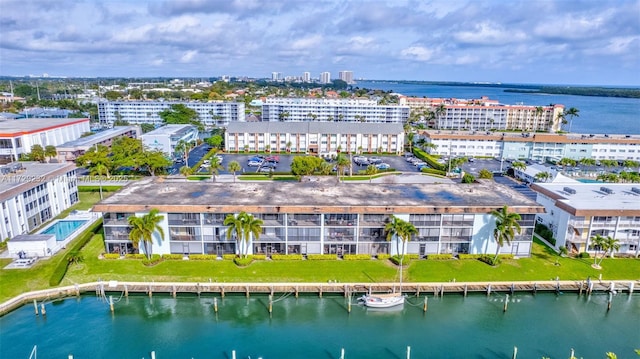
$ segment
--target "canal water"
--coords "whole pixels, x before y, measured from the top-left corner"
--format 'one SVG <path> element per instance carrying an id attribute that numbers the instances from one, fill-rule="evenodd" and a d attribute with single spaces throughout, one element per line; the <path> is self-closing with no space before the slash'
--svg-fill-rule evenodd
<path id="1" fill-rule="evenodd" d="M 237 358 L 339 358 L 343 348 L 346 358 L 406 358 L 408 345 L 413 358 L 512 358 L 514 346 L 518 347 L 518 358 L 568 358 L 573 348 L 577 357 L 604 358 L 605 352 L 614 351 L 621 358 L 636 357 L 632 350 L 640 348 L 640 295 L 619 294 L 613 298 L 611 310 L 607 311 L 607 294 L 579 296 L 575 293 L 553 294 L 516 294 L 510 298 L 507 311 L 503 313 L 505 294 L 494 293 L 490 296 L 449 294 L 439 299 L 429 295 L 427 313 L 423 312 L 424 297 L 410 297 L 405 305 L 398 310 L 373 310 L 354 304 L 349 314 L 347 300 L 341 296 L 275 296 L 272 315 L 268 311 L 269 301 L 267 296 L 229 296 L 217 298 L 218 314 L 214 309 L 214 297 L 131 296 L 126 298 L 114 294 L 115 314 L 111 314 L 107 301 L 91 296 L 86 296 L 45 303 L 46 316 L 35 316 L 33 305 L 27 305 L 0 318 L 0 358 L 27 358 L 35 345 L 40 358 L 66 358 L 71 354 L 76 358 L 150 358 L 150 351 L 156 351 L 156 358 L 231 358 L 231 352 L 235 349 Z"/>

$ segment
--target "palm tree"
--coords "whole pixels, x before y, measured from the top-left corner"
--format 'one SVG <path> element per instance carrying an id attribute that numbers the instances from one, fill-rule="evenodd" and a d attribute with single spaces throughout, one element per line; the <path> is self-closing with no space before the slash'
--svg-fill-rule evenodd
<path id="1" fill-rule="evenodd" d="M 550 173 L 546 171 L 541 171 L 543 172 L 540 172 L 535 175 L 535 179 L 541 182 L 546 182 L 551 178 L 551 174 Z"/>
<path id="2" fill-rule="evenodd" d="M 44 155 L 49 158 L 48 161 L 49 162 L 52 160 L 50 159 L 57 156 L 57 151 L 55 146 L 51 145 L 47 145 L 44 149 Z"/>
<path id="3" fill-rule="evenodd" d="M 243 223 L 243 228 L 245 247 L 244 245 L 243 257 L 247 257 L 248 247 L 254 237 L 258 241 L 262 228 L 263 222 L 261 219 L 255 218 L 250 214 L 244 213 L 241 220 Z"/>
<path id="4" fill-rule="evenodd" d="M 193 173 L 193 172 L 192 168 L 186 165 L 185 165 L 181 167 L 180 167 L 179 171 L 182 176 L 187 177 Z"/>
<path id="5" fill-rule="evenodd" d="M 185 165 L 188 165 L 188 158 L 189 152 L 192 148 L 193 147 L 193 143 L 188 141 L 182 140 L 180 140 L 176 145 L 174 150 L 181 153 L 185 163 Z"/>
<path id="6" fill-rule="evenodd" d="M 372 181 L 372 176 L 378 173 L 378 168 L 374 165 L 370 165 L 366 168 L 365 172 L 368 176 L 369 174 L 370 184 Z"/>
<path id="7" fill-rule="evenodd" d="M 233 175 L 234 182 L 236 182 L 236 172 L 240 171 L 242 169 L 240 164 L 236 161 L 232 161 L 228 164 L 227 169 L 230 173 L 231 171 Z"/>
<path id="8" fill-rule="evenodd" d="M 164 240 L 165 237 L 163 228 L 158 224 L 163 221 L 164 216 L 158 215 L 159 210 L 154 208 L 148 213 L 140 217 L 133 215 L 128 218 L 128 223 L 132 228 L 129 234 L 129 238 L 132 242 L 134 248 L 139 248 L 139 243 L 142 242 L 144 247 L 144 251 L 147 259 L 151 259 L 151 251 L 152 247 L 150 245 L 153 241 L 153 236 L 155 232 L 159 233 L 161 239 Z"/>
<path id="9" fill-rule="evenodd" d="M 223 225 L 227 227 L 227 238 L 231 239 L 235 236 L 237 244 L 237 251 L 240 255 L 240 247 L 242 243 L 243 235 L 243 214 L 247 214 L 244 212 L 239 213 L 241 214 L 236 215 L 232 214 L 228 214 L 223 221 Z"/>
<path id="10" fill-rule="evenodd" d="M 349 160 L 345 155 L 341 153 L 336 158 L 337 175 L 338 183 L 340 180 L 340 176 L 346 167 L 350 165 L 350 161 Z"/>
<path id="11" fill-rule="evenodd" d="M 495 227 L 493 231 L 493 235 L 497 245 L 496 253 L 493 262 L 496 262 L 500 250 L 505 244 L 509 245 L 514 238 L 516 231 L 519 235 L 521 232 L 521 228 L 518 222 L 521 218 L 520 215 L 514 212 L 509 212 L 507 204 L 505 205 L 499 210 L 494 210 L 489 213 L 495 218 Z"/>
<path id="12" fill-rule="evenodd" d="M 620 247 L 619 240 L 616 239 L 610 236 L 604 237 L 599 234 L 597 234 L 592 237 L 590 245 L 594 248 L 596 252 L 594 256 L 594 263 L 592 266 L 597 269 L 601 269 L 601 264 L 603 260 L 607 255 L 607 253 L 610 253 L 612 258 L 614 251 L 618 251 Z M 601 249 L 603 252 L 599 260 L 598 259 L 598 253 Z"/>
<path id="13" fill-rule="evenodd" d="M 409 146 L 409 152 L 412 153 L 412 146 L 414 141 L 415 135 L 415 133 L 413 132 L 408 132 L 406 136 L 407 141 Z"/>
<path id="14" fill-rule="evenodd" d="M 103 199 L 103 195 L 102 176 L 105 175 L 109 178 L 109 172 L 108 168 L 104 164 L 100 163 L 91 168 L 90 174 L 99 176 L 99 189 L 100 197 L 101 201 Z"/>
<path id="15" fill-rule="evenodd" d="M 544 112 L 544 108 L 541 106 L 537 106 L 535 109 L 535 120 L 533 128 L 533 131 L 537 131 L 539 122 L 539 120 Z"/>
<path id="16" fill-rule="evenodd" d="M 414 225 L 397 217 L 392 215 L 391 217 L 391 221 L 385 225 L 385 230 L 387 233 L 386 240 L 391 241 L 395 235 L 397 239 L 396 244 L 396 252 L 400 260 L 400 264 L 402 267 L 402 262 L 404 257 L 406 242 L 410 241 L 413 234 L 417 233 L 417 230 Z M 402 242 L 402 248 L 400 248 L 400 242 Z"/>
<path id="17" fill-rule="evenodd" d="M 526 170 L 527 166 L 525 162 L 521 161 L 516 161 L 512 163 L 512 168 L 515 170 L 519 170 L 523 171 Z"/>
<path id="18" fill-rule="evenodd" d="M 212 175 L 212 182 L 216 182 L 216 177 L 219 173 L 219 170 L 223 170 L 225 168 L 220 164 L 220 159 L 216 156 L 212 156 L 210 160 L 210 169 L 209 169 Z"/>
<path id="19" fill-rule="evenodd" d="M 572 107 L 564 111 L 564 116 L 568 116 L 570 117 L 569 126 L 569 131 L 567 132 L 571 132 L 571 128 L 572 120 L 574 117 L 579 117 L 579 110 L 576 108 Z"/>

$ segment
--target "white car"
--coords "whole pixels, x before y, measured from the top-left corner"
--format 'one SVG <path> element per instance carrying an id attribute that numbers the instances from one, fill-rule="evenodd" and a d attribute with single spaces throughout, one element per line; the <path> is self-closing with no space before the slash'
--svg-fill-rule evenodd
<path id="1" fill-rule="evenodd" d="M 262 164 L 262 162 L 254 161 L 249 161 L 247 165 L 250 167 L 260 167 Z"/>

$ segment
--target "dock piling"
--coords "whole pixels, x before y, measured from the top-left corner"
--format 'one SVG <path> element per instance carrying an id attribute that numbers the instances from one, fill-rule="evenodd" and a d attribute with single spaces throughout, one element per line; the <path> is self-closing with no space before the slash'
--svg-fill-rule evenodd
<path id="1" fill-rule="evenodd" d="M 349 288 L 347 284 L 345 284 L 344 287 L 344 296 L 346 299 L 349 295 Z"/>
<path id="2" fill-rule="evenodd" d="M 218 305 L 217 298 L 214 298 L 214 313 L 216 313 L 217 315 L 218 311 Z"/>
<path id="3" fill-rule="evenodd" d="M 633 293 L 634 289 L 634 284 L 635 284 L 634 282 L 630 282 L 629 287 L 629 295 L 631 295 Z"/>
<path id="4" fill-rule="evenodd" d="M 444 295 L 444 285 L 441 285 L 440 292 L 440 296 L 443 297 Z"/>
<path id="5" fill-rule="evenodd" d="M 126 284 L 124 286 L 124 293 L 125 297 L 128 297 L 128 288 Z"/>
<path id="6" fill-rule="evenodd" d="M 74 285 L 76 295 L 78 298 L 80 294 L 79 287 L 77 284 Z"/>
<path id="7" fill-rule="evenodd" d="M 232 359 L 236 359 L 236 351 L 234 350 L 232 350 Z"/>
<path id="8" fill-rule="evenodd" d="M 323 294 L 323 288 L 322 284 L 319 288 L 319 297 L 322 298 Z"/>
<path id="9" fill-rule="evenodd" d="M 579 296 L 582 296 L 583 289 L 584 285 L 584 281 L 580 282 L 579 292 Z"/>
<path id="10" fill-rule="evenodd" d="M 110 294 L 109 298 L 109 302 L 110 310 L 113 315 L 114 312 L 114 307 L 113 298 Z"/>
<path id="11" fill-rule="evenodd" d="M 33 303 L 36 317 L 37 316 L 39 315 L 38 305 L 37 304 L 37 300 L 35 299 L 34 298 Z"/>
<path id="12" fill-rule="evenodd" d="M 612 291 L 609 291 L 609 294 L 607 304 L 607 311 L 609 311 L 611 309 L 613 293 Z"/>
<path id="13" fill-rule="evenodd" d="M 298 298 L 299 296 L 299 290 L 297 285 L 295 288 L 295 298 Z"/>
<path id="14" fill-rule="evenodd" d="M 512 283 L 510 290 L 512 296 L 514 295 L 515 289 L 515 285 L 516 284 Z"/>
<path id="15" fill-rule="evenodd" d="M 509 294 L 506 294 L 505 300 L 503 308 L 503 312 L 506 312 L 508 308 L 509 296 Z"/>
<path id="16" fill-rule="evenodd" d="M 249 298 L 250 296 L 249 286 L 245 286 L 246 298 Z"/>
<path id="17" fill-rule="evenodd" d="M 221 298 L 224 298 L 225 297 L 225 293 L 224 288 L 223 286 L 220 286 L 220 290 Z"/>
<path id="18" fill-rule="evenodd" d="M 420 293 L 420 287 L 418 284 L 416 287 L 416 297 L 419 297 Z"/>
<path id="19" fill-rule="evenodd" d="M 345 352 L 344 348 L 341 348 L 341 352 L 340 359 L 344 359 L 345 357 Z"/>
<path id="20" fill-rule="evenodd" d="M 423 307 L 423 312 L 426 313 L 428 309 L 428 297 L 426 296 L 425 295 Z"/>
<path id="21" fill-rule="evenodd" d="M 176 298 L 177 294 L 177 290 L 175 285 L 173 285 L 172 288 L 172 294 L 173 298 Z"/>
<path id="22" fill-rule="evenodd" d="M 534 295 L 537 293 L 537 283 L 534 282 L 533 285 L 533 289 L 532 291 Z"/>
<path id="23" fill-rule="evenodd" d="M 411 347 L 409 346 L 407 346 L 406 358 L 409 359 L 410 359 L 411 355 Z"/>
<path id="24" fill-rule="evenodd" d="M 153 291 L 151 285 L 148 285 L 148 294 L 149 298 L 152 298 L 152 295 Z"/>
<path id="25" fill-rule="evenodd" d="M 514 346 L 513 355 L 512 354 L 512 359 L 516 359 L 517 357 L 518 350 L 517 347 Z"/>
<path id="26" fill-rule="evenodd" d="M 487 287 L 487 296 L 490 296 L 491 292 L 491 283 L 489 283 Z"/>
<path id="27" fill-rule="evenodd" d="M 270 317 L 271 317 L 273 308 L 273 295 L 269 295 L 269 309 L 268 307 Z"/>
<path id="28" fill-rule="evenodd" d="M 464 291 L 464 297 L 467 297 L 467 293 L 468 287 L 467 289 L 467 285 L 465 282 Z"/>
<path id="29" fill-rule="evenodd" d="M 42 303 L 41 304 L 41 313 L 43 317 L 46 316 L 46 311 L 44 302 Z"/>

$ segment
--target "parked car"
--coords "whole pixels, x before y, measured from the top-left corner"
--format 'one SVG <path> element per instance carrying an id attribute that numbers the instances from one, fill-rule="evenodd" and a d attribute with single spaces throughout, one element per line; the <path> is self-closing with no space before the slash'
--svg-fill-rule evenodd
<path id="1" fill-rule="evenodd" d="M 369 163 L 372 164 L 380 164 L 382 163 L 382 159 L 373 157 L 372 156 L 369 160 Z"/>
<path id="2" fill-rule="evenodd" d="M 251 160 L 253 161 L 249 161 L 247 165 L 250 167 L 259 167 L 264 163 L 261 161 L 255 161 Z"/>
<path id="3" fill-rule="evenodd" d="M 379 163 L 381 164 L 377 164 L 376 167 L 379 170 L 386 170 L 390 169 L 390 165 L 386 163 Z"/>
<path id="4" fill-rule="evenodd" d="M 263 162 L 261 167 L 264 168 L 271 168 L 275 169 L 277 167 L 277 163 L 273 162 Z"/>
<path id="5" fill-rule="evenodd" d="M 274 169 L 270 167 L 263 167 L 265 166 L 261 167 L 257 170 L 257 172 L 262 173 L 269 173 L 273 171 Z"/>
<path id="6" fill-rule="evenodd" d="M 263 158 L 258 156 L 252 156 L 254 157 L 250 157 L 247 161 L 249 162 L 253 161 L 258 162 L 262 162 L 263 160 Z"/>
<path id="7" fill-rule="evenodd" d="M 279 162 L 279 157 L 278 155 L 274 155 L 272 156 L 268 156 L 264 158 L 265 161 L 272 162 Z"/>

